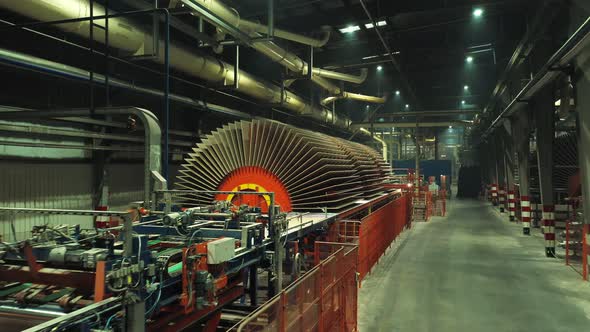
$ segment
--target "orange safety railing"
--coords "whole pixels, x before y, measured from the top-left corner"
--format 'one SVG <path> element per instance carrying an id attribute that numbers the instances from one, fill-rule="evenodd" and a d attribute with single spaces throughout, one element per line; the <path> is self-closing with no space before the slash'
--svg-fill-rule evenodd
<path id="1" fill-rule="evenodd" d="M 328 331 L 334 331 L 353 332 L 357 331 L 357 297 L 358 291 L 356 270 L 357 272 L 358 246 L 351 244 L 316 242 L 315 247 L 315 259 L 319 262 L 316 266 L 287 288 L 233 327 L 230 331 L 243 332 L 255 332 Z"/>
<path id="2" fill-rule="evenodd" d="M 361 280 L 364 278 L 389 246 L 397 237 L 403 231 L 406 226 L 410 225 L 411 221 L 408 217 L 408 212 L 407 195 L 400 198 L 387 204 L 361 220 L 361 225 L 359 235 L 359 266 L 358 270 Z"/>
<path id="3" fill-rule="evenodd" d="M 565 263 L 581 275 L 584 280 L 588 280 L 588 259 L 589 249 L 588 240 L 590 225 L 577 222 L 566 221 L 565 240 L 565 250 L 566 252 Z"/>
<path id="4" fill-rule="evenodd" d="M 428 191 L 427 187 L 423 187 L 423 188 L 414 192 L 413 207 L 414 207 L 413 216 L 413 221 L 428 221 L 433 213 L 433 197 L 432 192 Z"/>
<path id="5" fill-rule="evenodd" d="M 412 219 L 412 197 L 408 194 L 386 204 L 360 220 L 341 220 L 333 227 L 337 230 L 337 234 L 331 234 L 329 238 L 342 243 L 353 243 L 358 244 L 359 248 L 358 269 L 360 280 L 364 278 L 389 246 L 405 228 L 410 228 Z"/>
<path id="6" fill-rule="evenodd" d="M 437 197 L 433 197 L 433 216 L 440 216 L 444 217 L 446 214 L 446 190 L 439 190 L 436 196 Z"/>

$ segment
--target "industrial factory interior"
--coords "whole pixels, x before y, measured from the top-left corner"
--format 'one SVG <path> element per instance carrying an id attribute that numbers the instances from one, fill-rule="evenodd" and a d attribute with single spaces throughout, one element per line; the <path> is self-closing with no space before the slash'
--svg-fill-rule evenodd
<path id="1" fill-rule="evenodd" d="M 0 0 L 0 331 L 164 332 L 168 331 L 235 332 L 519 332 L 588 331 L 590 324 L 590 218 L 584 210 L 590 206 L 590 0 Z"/>

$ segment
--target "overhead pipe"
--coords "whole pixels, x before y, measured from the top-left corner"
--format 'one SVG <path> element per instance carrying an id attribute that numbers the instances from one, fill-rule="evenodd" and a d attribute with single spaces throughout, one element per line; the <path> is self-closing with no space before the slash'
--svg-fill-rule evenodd
<path id="1" fill-rule="evenodd" d="M 342 80 L 356 84 L 360 84 L 364 82 L 368 76 L 368 68 L 362 68 L 359 75 L 351 75 L 347 74 L 319 68 L 313 68 L 313 73 L 318 76 L 330 79 L 338 80 Z"/>
<path id="2" fill-rule="evenodd" d="M 242 21 L 237 11 L 229 7 L 217 0 L 183 0 L 184 4 L 194 10 L 199 14 L 202 12 L 202 8 L 205 8 L 214 15 L 236 28 L 240 31 L 254 38 L 264 38 L 255 29 Z M 309 64 L 293 53 L 288 51 L 269 40 L 260 40 L 250 43 L 249 46 L 270 58 L 272 60 L 283 65 L 293 72 L 303 75 L 307 74 L 309 70 Z M 317 78 L 326 78 L 360 84 L 367 78 L 367 71 L 362 71 L 360 75 L 358 76 L 317 68 L 312 68 L 312 81 L 331 92 L 340 89 L 332 83 L 318 82 Z M 222 28 L 218 22 L 207 15 L 201 15 L 204 19 L 219 28 Z M 263 26 L 266 32 L 267 27 Z M 278 30 L 274 30 L 276 35 Z M 231 33 L 231 31 L 226 32 Z"/>
<path id="3" fill-rule="evenodd" d="M 341 127 L 346 127 L 349 121 L 345 119 L 332 119 L 332 114 L 328 110 L 320 109 L 309 104 L 301 97 L 276 85 L 269 83 L 257 78 L 246 72 L 239 70 L 237 75 L 238 81 L 236 91 L 270 104 L 275 104 L 300 114 L 310 116 L 315 119 L 326 122 L 331 122 Z M 173 43 L 169 45 L 170 67 L 192 76 L 220 85 L 234 85 L 234 66 L 211 56 L 201 54 L 197 51 Z M 90 16 L 89 0 L 18 1 L 6 0 L 0 0 L 0 7 L 43 22 L 60 20 L 81 18 Z M 109 45 L 131 55 L 140 55 L 147 49 L 153 46 L 152 37 L 133 22 L 122 17 L 109 18 Z M 89 38 L 89 21 L 81 21 L 74 23 L 59 24 L 55 27 L 85 38 Z M 164 63 L 164 41 L 159 41 L 157 56 L 153 59 L 160 63 Z M 94 2 L 93 9 L 94 16 L 104 16 L 104 7 Z M 104 34 L 99 33 L 94 35 L 96 41 L 104 43 Z M 104 26 L 104 18 L 97 18 L 92 21 L 99 26 Z"/>
<path id="4" fill-rule="evenodd" d="M 340 95 L 327 97 L 321 101 L 321 105 L 327 105 L 337 100 L 342 99 L 351 99 L 369 103 L 383 104 L 387 101 L 385 98 L 381 97 L 370 96 L 347 92 L 342 92 Z"/>
<path id="5" fill-rule="evenodd" d="M 8 50 L 0 48 L 0 63 L 27 70 L 31 70 L 49 75 L 68 79 L 86 81 L 90 80 L 90 75 L 88 71 L 75 67 Z M 188 97 L 171 93 L 169 96 L 170 100 L 200 109 L 213 111 L 218 113 L 246 119 L 254 118 L 250 114 L 242 112 L 219 105 L 208 103 Z M 110 78 L 109 83 L 111 87 L 126 89 L 138 93 L 155 96 L 160 98 L 164 96 L 163 92 L 159 90 L 143 87 L 118 79 Z M 347 129 L 350 124 L 350 120 L 345 118 L 338 118 L 334 119 L 332 113 L 326 109 L 320 109 L 311 115 L 312 119 L 324 123 L 331 123 L 336 122 L 339 127 Z M 105 79 L 103 75 L 95 73 L 92 78 L 96 84 L 105 84 Z M 175 132 L 170 131 L 171 135 Z"/>
<path id="6" fill-rule="evenodd" d="M 310 46 L 317 48 L 324 46 L 329 40 L 331 35 L 332 30 L 330 26 L 323 26 L 321 27 L 323 35 L 322 38 L 318 39 L 306 36 L 281 29 L 275 27 L 274 30 L 273 36 L 279 38 Z M 247 20 L 239 18 L 239 23 L 235 26 L 251 33 L 256 32 L 256 33 L 267 34 L 268 32 L 268 26 L 262 24 Z"/>
<path id="7" fill-rule="evenodd" d="M 0 62 L 12 66 L 44 73 L 54 76 L 75 80 L 90 81 L 90 73 L 86 70 L 33 56 L 5 49 L 0 48 Z M 169 95 L 170 100 L 201 109 L 206 109 L 235 117 L 247 119 L 252 118 L 249 114 L 211 103 L 207 103 L 184 96 L 173 94 Z M 164 97 L 164 92 L 159 90 L 139 86 L 132 83 L 111 77 L 108 82 L 110 86 L 160 98 Z M 106 81 L 104 76 L 95 72 L 92 78 L 95 83 L 104 85 Z"/>

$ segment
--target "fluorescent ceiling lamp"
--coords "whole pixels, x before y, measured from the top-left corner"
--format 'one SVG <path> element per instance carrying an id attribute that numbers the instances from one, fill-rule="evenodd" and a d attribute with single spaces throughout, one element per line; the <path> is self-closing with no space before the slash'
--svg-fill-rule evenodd
<path id="1" fill-rule="evenodd" d="M 388 23 L 384 20 L 376 22 L 377 26 L 386 26 L 387 24 Z M 365 26 L 367 29 L 371 29 L 375 27 L 374 26 L 373 23 L 369 23 L 365 24 Z"/>
<path id="2" fill-rule="evenodd" d="M 561 99 L 559 99 L 555 101 L 555 106 L 561 106 Z M 572 97 L 570 100 L 570 106 L 575 106 L 575 101 Z"/>
<path id="3" fill-rule="evenodd" d="M 374 55 L 363 57 L 362 60 L 367 60 L 381 57 L 385 57 L 391 55 L 398 55 L 402 53 L 399 51 L 395 51 L 391 53 L 387 53 L 380 55 Z"/>
<path id="4" fill-rule="evenodd" d="M 476 17 L 481 17 L 483 14 L 483 9 L 479 8 L 477 8 L 473 11 L 473 15 Z"/>
<path id="5" fill-rule="evenodd" d="M 349 27 L 339 29 L 340 32 L 343 33 L 350 33 L 361 30 L 359 29 L 361 28 L 357 25 L 353 26 L 347 26 Z"/>

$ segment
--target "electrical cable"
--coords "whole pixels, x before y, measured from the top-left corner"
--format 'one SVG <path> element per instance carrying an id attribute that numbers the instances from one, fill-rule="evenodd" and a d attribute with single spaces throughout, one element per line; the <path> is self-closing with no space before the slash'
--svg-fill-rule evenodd
<path id="1" fill-rule="evenodd" d="M 105 330 L 109 330 L 111 321 L 117 314 L 117 311 L 116 313 L 109 317 L 106 322 L 105 326 Z"/>
<path id="2" fill-rule="evenodd" d="M 163 283 L 163 270 L 161 270 L 160 273 L 160 281 L 158 295 L 153 305 L 146 312 L 146 316 L 147 318 L 156 307 L 160 300 L 162 291 Z"/>
<path id="3" fill-rule="evenodd" d="M 197 233 L 200 233 L 200 230 L 196 230 L 191 236 L 188 243 L 189 245 L 192 244 L 192 241 L 194 237 Z"/>

